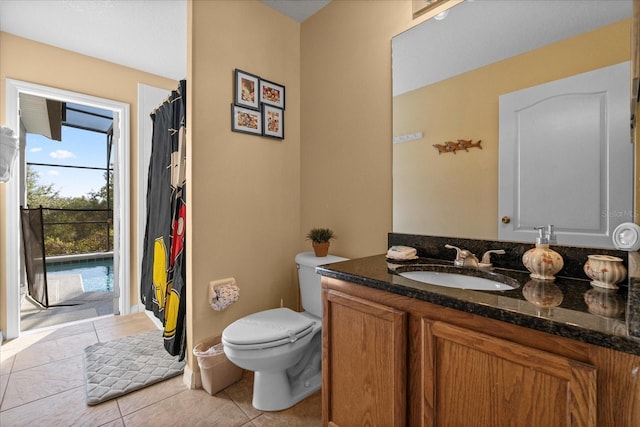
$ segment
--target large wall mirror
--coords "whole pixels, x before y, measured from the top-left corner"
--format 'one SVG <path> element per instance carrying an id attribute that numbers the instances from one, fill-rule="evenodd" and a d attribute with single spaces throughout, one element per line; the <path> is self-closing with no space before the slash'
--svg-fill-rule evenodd
<path id="1" fill-rule="evenodd" d="M 443 19 L 429 19 L 395 37 L 392 42 L 393 88 L 393 232 L 498 240 L 503 216 L 499 210 L 500 162 L 500 141 L 499 98 L 503 95 L 631 61 L 632 1 L 582 0 L 537 1 L 467 0 L 452 7 Z M 565 156 L 564 166 L 556 171 L 558 187 L 563 185 L 563 175 L 573 177 L 570 164 L 584 164 L 582 148 L 568 151 L 550 149 L 547 159 Z M 627 125 L 627 134 L 610 143 L 622 147 L 632 160 L 634 151 L 628 130 L 630 86 L 627 73 L 625 84 L 629 91 L 624 111 L 615 113 Z M 573 206 L 560 206 L 541 192 L 537 197 L 541 212 L 547 211 L 550 223 L 557 213 L 571 218 Z M 630 171 L 624 187 L 616 187 L 633 207 L 633 163 Z M 629 212 L 602 212 L 606 222 L 633 220 L 633 208 Z M 434 145 L 470 141 L 459 145 L 460 150 L 447 152 Z M 617 165 L 606 163 L 594 175 L 614 169 Z M 533 230 L 517 240 L 534 241 Z M 606 243 L 582 243 L 586 246 L 612 247 Z M 602 158 L 607 159 L 608 146 L 602 150 Z M 470 146 L 481 140 L 481 148 Z M 604 174 L 598 182 L 608 181 Z"/>

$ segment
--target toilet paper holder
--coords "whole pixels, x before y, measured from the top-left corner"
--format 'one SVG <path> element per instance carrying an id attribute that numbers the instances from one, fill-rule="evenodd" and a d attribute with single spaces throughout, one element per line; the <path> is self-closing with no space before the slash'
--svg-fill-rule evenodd
<path id="1" fill-rule="evenodd" d="M 239 298 L 239 288 L 236 284 L 236 281 L 234 277 L 230 278 L 216 280 L 209 283 L 209 290 L 208 294 L 209 298 L 209 303 L 214 310 L 219 311 L 226 309 L 230 305 L 236 302 Z"/>

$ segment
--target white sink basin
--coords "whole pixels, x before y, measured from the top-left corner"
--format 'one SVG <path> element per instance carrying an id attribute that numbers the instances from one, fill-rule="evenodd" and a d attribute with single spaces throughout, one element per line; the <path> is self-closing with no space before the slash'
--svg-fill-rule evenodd
<path id="1" fill-rule="evenodd" d="M 429 284 L 453 288 L 476 290 L 495 291 L 503 291 L 512 290 L 518 288 L 519 284 L 515 279 L 494 273 L 470 270 L 468 274 L 478 274 L 485 277 L 464 274 L 464 269 L 454 267 L 438 266 L 433 269 L 398 272 L 400 276 L 413 280 Z"/>

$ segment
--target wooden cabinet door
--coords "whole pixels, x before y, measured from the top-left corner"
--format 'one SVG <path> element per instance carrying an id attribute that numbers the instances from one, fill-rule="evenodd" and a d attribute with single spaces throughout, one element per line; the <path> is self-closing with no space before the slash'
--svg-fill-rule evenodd
<path id="1" fill-rule="evenodd" d="M 591 426 L 596 426 L 596 370 L 593 366 L 480 333 L 443 323 L 423 319 L 425 353 L 431 357 L 424 357 L 425 394 L 423 401 L 434 406 L 424 411 L 426 420 L 425 425 L 458 427 L 465 426 L 526 426 L 530 427 Z"/>
<path id="2" fill-rule="evenodd" d="M 323 329 L 323 425 L 349 427 L 354 426 L 405 426 L 406 419 L 406 314 L 402 311 L 338 292 L 324 290 L 323 295 L 324 302 Z"/>

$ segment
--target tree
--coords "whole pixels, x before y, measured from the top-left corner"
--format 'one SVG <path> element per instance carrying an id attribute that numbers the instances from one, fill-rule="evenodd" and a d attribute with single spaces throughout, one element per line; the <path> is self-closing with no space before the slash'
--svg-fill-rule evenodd
<path id="1" fill-rule="evenodd" d="M 27 203 L 28 207 L 35 208 L 39 207 L 40 205 L 48 207 L 58 207 L 61 199 L 58 189 L 57 191 L 53 184 L 45 185 L 39 183 L 39 174 L 29 165 L 27 165 L 26 185 L 27 189 Z"/>
<path id="2" fill-rule="evenodd" d="M 104 208 L 111 208 L 113 201 L 113 171 L 111 170 L 104 173 L 105 183 L 97 192 L 89 192 L 88 197 Z"/>
<path id="3" fill-rule="evenodd" d="M 61 197 L 54 185 L 43 185 L 38 182 L 39 175 L 27 164 L 27 203 L 30 208 L 44 207 L 43 216 L 45 240 L 45 251 L 48 256 L 107 251 L 113 248 L 113 232 L 112 211 L 94 211 L 98 209 L 111 209 L 110 202 L 113 198 L 112 171 L 105 172 L 105 183 L 100 190 L 78 197 Z"/>

